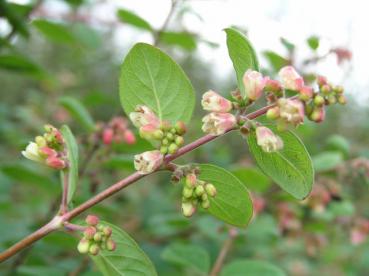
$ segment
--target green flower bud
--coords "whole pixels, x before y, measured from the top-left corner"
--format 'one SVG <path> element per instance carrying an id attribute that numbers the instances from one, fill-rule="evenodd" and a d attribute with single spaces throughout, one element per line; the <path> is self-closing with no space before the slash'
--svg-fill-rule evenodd
<path id="1" fill-rule="evenodd" d="M 171 144 L 170 144 L 168 148 L 168 152 L 171 154 L 175 154 L 173 153 L 177 152 L 178 148 L 177 144 L 173 143 Z"/>
<path id="2" fill-rule="evenodd" d="M 197 184 L 197 176 L 193 173 L 191 173 L 186 176 L 186 178 L 185 185 L 189 188 L 194 188 Z"/>
<path id="3" fill-rule="evenodd" d="M 202 196 L 204 194 L 205 190 L 203 185 L 198 185 L 195 189 L 195 194 L 198 196 Z"/>
<path id="4" fill-rule="evenodd" d="M 181 136 L 177 136 L 175 139 L 175 141 L 176 145 L 181 146 L 184 144 L 184 138 Z"/>
<path id="5" fill-rule="evenodd" d="M 92 226 L 90 226 L 86 228 L 84 232 L 84 237 L 88 240 L 94 239 L 93 238 L 96 233 L 96 228 Z"/>
<path id="6" fill-rule="evenodd" d="M 161 124 L 160 128 L 164 131 L 169 131 L 171 129 L 171 125 L 169 121 L 162 121 Z"/>
<path id="7" fill-rule="evenodd" d="M 210 201 L 208 200 L 203 201 L 201 203 L 201 207 L 205 209 L 208 209 L 210 206 Z"/>
<path id="8" fill-rule="evenodd" d="M 37 136 L 35 139 L 35 141 L 39 148 L 47 146 L 47 144 L 45 138 L 41 136 Z"/>
<path id="9" fill-rule="evenodd" d="M 217 191 L 214 185 L 210 183 L 208 183 L 205 185 L 205 189 L 208 195 L 211 195 L 209 196 L 214 197 L 216 195 Z"/>
<path id="10" fill-rule="evenodd" d="M 267 118 L 271 120 L 275 120 L 275 119 L 279 118 L 279 107 L 273 107 L 275 108 L 270 108 L 267 112 L 266 114 Z"/>
<path id="11" fill-rule="evenodd" d="M 79 253 L 83 254 L 87 254 L 89 251 L 90 246 L 90 242 L 89 241 L 85 239 L 81 239 L 81 240 L 78 244 L 77 249 Z"/>
<path id="12" fill-rule="evenodd" d="M 94 244 L 92 244 L 89 249 L 89 252 L 90 254 L 95 256 L 99 253 L 100 249 L 98 245 Z"/>
<path id="13" fill-rule="evenodd" d="M 174 137 L 174 135 L 170 132 L 166 134 L 166 138 L 170 141 L 173 141 Z"/>
<path id="14" fill-rule="evenodd" d="M 182 211 L 183 215 L 187 217 L 191 217 L 195 212 L 196 210 L 195 206 L 192 205 L 192 203 L 189 203 L 185 202 L 187 203 L 182 203 Z"/>
<path id="15" fill-rule="evenodd" d="M 159 130 L 158 130 L 156 131 L 155 131 L 153 135 L 155 139 L 159 140 L 163 138 L 164 134 L 163 131 Z"/>
<path id="16" fill-rule="evenodd" d="M 314 103 L 316 106 L 320 106 L 324 105 L 325 102 L 324 97 L 323 97 L 319 95 L 318 95 L 314 97 Z"/>
<path id="17" fill-rule="evenodd" d="M 103 229 L 103 233 L 105 236 L 106 237 L 110 237 L 112 233 L 112 228 L 108 226 L 105 226 Z"/>
<path id="18" fill-rule="evenodd" d="M 330 85 L 326 84 L 321 87 L 321 92 L 325 95 L 329 95 L 332 90 Z"/>
<path id="19" fill-rule="evenodd" d="M 329 104 L 335 104 L 337 101 L 336 97 L 334 95 L 330 95 L 329 97 L 328 95 L 328 100 Z"/>
<path id="20" fill-rule="evenodd" d="M 208 196 L 205 192 L 203 195 L 202 193 L 201 200 L 202 201 L 207 201 L 208 200 Z"/>
<path id="21" fill-rule="evenodd" d="M 95 233 L 95 235 L 93 237 L 94 241 L 98 242 L 102 240 L 102 236 L 100 232 L 99 232 Z"/>
<path id="22" fill-rule="evenodd" d="M 337 99 L 339 101 L 337 102 L 343 105 L 347 103 L 347 100 L 345 96 L 343 95 L 339 95 Z"/>
<path id="23" fill-rule="evenodd" d="M 187 199 L 192 197 L 193 193 L 193 189 L 189 188 L 185 186 L 182 191 L 182 193 L 183 197 L 187 198 Z"/>
<path id="24" fill-rule="evenodd" d="M 162 146 L 160 147 L 160 151 L 163 155 L 167 154 L 168 150 L 168 147 L 166 146 Z"/>
<path id="25" fill-rule="evenodd" d="M 192 205 L 196 207 L 199 203 L 199 199 L 195 198 L 194 197 L 191 201 Z"/>
<path id="26" fill-rule="evenodd" d="M 161 142 L 161 144 L 166 146 L 167 144 L 168 146 L 169 142 L 167 138 L 164 138 Z"/>
<path id="27" fill-rule="evenodd" d="M 173 129 L 172 127 L 170 131 L 172 134 L 176 134 L 177 131 L 176 130 L 174 126 Z"/>
<path id="28" fill-rule="evenodd" d="M 183 123 L 185 122 L 179 121 L 177 122 L 176 122 L 175 126 L 176 132 L 177 134 L 182 135 L 186 133 L 187 129 L 185 124 Z"/>
<path id="29" fill-rule="evenodd" d="M 344 92 L 344 88 L 341 86 L 338 85 L 333 87 L 333 91 L 338 94 L 342 94 Z"/>
<path id="30" fill-rule="evenodd" d="M 113 240 L 109 238 L 108 240 L 107 238 L 106 244 L 105 242 L 106 248 L 110 251 L 114 251 L 116 248 L 116 244 Z"/>

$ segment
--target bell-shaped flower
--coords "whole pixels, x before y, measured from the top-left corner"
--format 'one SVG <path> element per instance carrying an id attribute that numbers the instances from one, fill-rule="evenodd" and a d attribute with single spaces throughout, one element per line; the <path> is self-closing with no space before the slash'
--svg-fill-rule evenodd
<path id="1" fill-rule="evenodd" d="M 282 98 L 278 100 L 279 114 L 279 116 L 283 121 L 287 123 L 291 123 L 296 126 L 297 125 L 303 123 L 305 113 L 303 104 L 300 100 L 294 99 L 290 99 Z"/>
<path id="2" fill-rule="evenodd" d="M 22 155 L 27 158 L 33 161 L 44 163 L 44 159 L 41 155 L 39 150 L 40 150 L 38 145 L 34 142 L 30 142 L 24 151 L 22 151 Z"/>
<path id="3" fill-rule="evenodd" d="M 201 103 L 204 110 L 210 111 L 213 112 L 219 112 L 224 113 L 228 112 L 232 110 L 232 105 L 231 101 L 228 100 L 217 93 L 211 90 L 203 94 L 203 95 Z"/>
<path id="4" fill-rule="evenodd" d="M 277 151 L 283 148 L 283 142 L 281 138 L 277 135 L 272 132 L 273 131 L 268 128 L 263 126 L 260 126 L 256 128 L 256 134 L 257 144 L 261 147 L 264 152 L 268 152 L 269 153 Z"/>
<path id="5" fill-rule="evenodd" d="M 148 174 L 156 170 L 163 162 L 163 154 L 158 150 L 154 150 L 152 151 L 148 151 L 134 156 L 134 166 L 137 171 L 141 174 Z"/>
<path id="6" fill-rule="evenodd" d="M 160 127 L 160 121 L 158 117 L 156 115 L 149 107 L 142 105 L 138 105 L 135 109 L 135 111 L 130 113 L 129 116 L 133 124 L 138 128 L 150 124 L 158 128 Z"/>
<path id="7" fill-rule="evenodd" d="M 265 86 L 268 79 L 267 77 L 263 77 L 263 75 L 259 72 L 250 69 L 245 72 L 245 73 L 243 77 L 243 82 L 245 90 L 246 97 L 251 100 L 254 101 L 261 97 Z"/>
<path id="8" fill-rule="evenodd" d="M 223 134 L 228 130 L 229 130 L 236 126 L 237 121 L 235 116 L 229 113 L 218 113 L 212 112 L 204 117 L 202 120 L 203 123 L 202 130 L 206 133 L 216 136 Z"/>
<path id="9" fill-rule="evenodd" d="M 287 89 L 291 90 L 298 91 L 304 86 L 304 81 L 303 79 L 296 71 L 292 66 L 286 66 L 282 68 L 281 68 L 278 74 L 281 80 L 281 82 L 284 88 Z"/>

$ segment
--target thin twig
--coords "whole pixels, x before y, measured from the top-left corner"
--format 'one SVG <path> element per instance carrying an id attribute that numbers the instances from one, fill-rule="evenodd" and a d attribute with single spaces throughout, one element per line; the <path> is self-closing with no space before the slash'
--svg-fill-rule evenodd
<path id="1" fill-rule="evenodd" d="M 174 14 L 175 9 L 179 1 L 180 0 L 172 0 L 171 5 L 170 11 L 169 12 L 161 28 L 154 33 L 154 40 L 153 45 L 157 47 L 160 41 L 160 37 L 161 33 L 163 33 L 167 28 L 171 19 Z"/>
<path id="2" fill-rule="evenodd" d="M 56 216 L 53 220 L 25 238 L 4 251 L 0 255 L 0 262 L 3 262 L 23 249 L 29 246 L 57 229 L 64 223 L 69 221 L 83 212 L 126 187 L 140 179 L 153 173 L 145 175 L 135 172 L 104 190 L 79 206 L 61 216 Z M 164 160 L 164 165 L 169 163 L 175 159 L 221 136 L 206 135 L 184 146 L 178 150 L 175 154 L 167 155 Z M 266 113 L 266 111 L 275 105 L 269 105 L 247 115 L 247 119 L 254 119 Z M 59 220 L 60 225 L 56 226 L 55 220 Z M 235 129 L 229 129 L 226 133 L 230 132 Z"/>
<path id="3" fill-rule="evenodd" d="M 61 215 L 65 214 L 68 210 L 68 201 L 69 183 L 69 174 L 68 170 L 65 170 L 63 174 L 63 189 L 61 202 L 60 211 L 60 215 Z"/>

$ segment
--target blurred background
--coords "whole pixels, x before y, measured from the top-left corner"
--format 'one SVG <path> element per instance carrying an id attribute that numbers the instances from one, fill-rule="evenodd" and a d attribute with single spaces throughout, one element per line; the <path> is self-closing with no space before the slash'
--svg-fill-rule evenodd
<path id="1" fill-rule="evenodd" d="M 296 130 L 312 156 L 316 173 L 315 186 L 310 196 L 302 202 L 297 201 L 281 190 L 257 169 L 248 151 L 246 142 L 235 133 L 206 145 L 182 158 L 180 162 L 211 162 L 233 171 L 248 187 L 254 200 L 255 216 L 247 229 L 240 229 L 225 264 L 241 259 L 264 260 L 277 266 L 290 275 L 369 275 L 369 209 L 368 205 L 369 171 L 368 121 L 369 109 L 369 81 L 366 70 L 369 42 L 365 35 L 369 22 L 364 1 L 303 1 L 281 0 L 264 1 L 208 0 L 139 0 L 114 1 L 60 0 L 10 1 L 0 0 L 0 156 L 0 250 L 4 249 L 34 230 L 52 216 L 58 207 L 60 187 L 58 174 L 22 158 L 20 153 L 32 138 L 42 132 L 43 124 L 50 123 L 58 127 L 67 123 L 78 138 L 81 158 L 80 179 L 75 206 L 133 171 L 133 155 L 151 148 L 149 144 L 138 137 L 133 145 L 119 138 L 111 144 L 105 144 L 100 134 L 104 129 L 114 127 L 114 119 L 126 125 L 118 93 L 119 67 L 128 50 L 136 43 L 142 41 L 156 45 L 173 57 L 182 67 L 192 82 L 199 100 L 205 91 L 212 89 L 226 95 L 236 87 L 236 78 L 226 49 L 224 27 L 235 26 L 246 34 L 255 47 L 264 73 L 274 77 L 281 67 L 292 63 L 304 76 L 306 81 L 312 80 L 312 74 L 325 75 L 331 81 L 345 86 L 348 102 L 346 106 L 329 107 L 326 120 L 320 124 L 305 124 Z M 139 182 L 90 210 L 129 232 L 154 262 L 159 275 L 206 275 L 228 235 L 228 226 L 204 213 L 199 213 L 190 219 L 183 218 L 180 209 L 180 187 L 170 184 L 170 175 L 162 173 Z M 91 262 L 76 251 L 77 239 L 64 233 L 54 233 L 0 266 L 0 275 L 99 275 Z M 183 246 L 204 256 L 199 266 L 181 262 L 174 249 Z M 200 137 L 201 118 L 204 114 L 198 103 L 186 142 Z M 99 128 L 90 128 L 95 123 Z"/>

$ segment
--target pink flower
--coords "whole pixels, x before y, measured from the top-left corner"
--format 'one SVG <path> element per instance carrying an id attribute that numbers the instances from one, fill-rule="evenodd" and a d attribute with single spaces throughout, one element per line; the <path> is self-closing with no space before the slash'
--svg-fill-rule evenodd
<path id="1" fill-rule="evenodd" d="M 156 115 L 149 107 L 142 105 L 138 105 L 135 110 L 135 111 L 130 113 L 129 116 L 132 122 L 135 126 L 139 128 L 145 125 L 151 124 L 152 125 L 158 128 L 160 127 L 160 121 L 159 119 Z"/>
<path id="2" fill-rule="evenodd" d="M 217 93 L 211 90 L 203 94 L 203 95 L 201 103 L 204 110 L 215 112 L 219 112 L 223 113 L 228 112 L 233 109 L 232 108 L 232 103 L 228 100 Z"/>
<path id="3" fill-rule="evenodd" d="M 154 150 L 152 151 L 148 151 L 134 156 L 134 165 L 136 170 L 141 174 L 148 174 L 156 170 L 162 164 L 163 160 L 163 154 L 161 154 L 159 150 Z"/>
<path id="4" fill-rule="evenodd" d="M 283 148 L 283 142 L 280 137 L 274 134 L 269 128 L 262 126 L 256 128 L 256 134 L 257 144 L 261 147 L 264 152 L 268 152 L 268 153 L 277 151 Z"/>
<path id="5" fill-rule="evenodd" d="M 286 66 L 282 68 L 281 68 L 279 72 L 279 76 L 281 80 L 283 87 L 286 89 L 298 91 L 302 88 L 304 84 L 304 80 L 303 79 L 296 71 L 292 66 Z"/>
<path id="6" fill-rule="evenodd" d="M 220 135 L 224 133 L 228 130 L 231 129 L 236 126 L 236 120 L 235 116 L 229 113 L 216 113 L 212 112 L 204 117 L 202 120 L 203 124 L 202 129 L 204 132 L 215 136 Z"/>
<path id="7" fill-rule="evenodd" d="M 278 100 L 278 105 L 280 113 L 279 115 L 281 119 L 287 123 L 291 123 L 296 126 L 297 125 L 302 123 L 304 119 L 305 112 L 303 103 L 299 100 L 295 99 L 288 99 L 282 98 Z"/>
<path id="8" fill-rule="evenodd" d="M 303 86 L 300 90 L 300 99 L 304 101 L 307 101 L 313 97 L 313 91 L 312 87 L 307 86 Z"/>
<path id="9" fill-rule="evenodd" d="M 282 86 L 279 81 L 270 79 L 267 79 L 265 87 L 265 90 L 269 92 L 277 93 L 282 91 Z"/>
<path id="10" fill-rule="evenodd" d="M 66 165 L 65 161 L 58 157 L 55 156 L 51 156 L 46 159 L 46 165 L 52 168 L 59 170 L 63 169 L 67 166 Z"/>
<path id="11" fill-rule="evenodd" d="M 250 69 L 245 72 L 245 73 L 243 77 L 243 82 L 245 90 L 246 97 L 251 100 L 254 101 L 261 97 L 264 88 L 268 79 L 267 77 L 264 78 L 261 73 Z"/>

